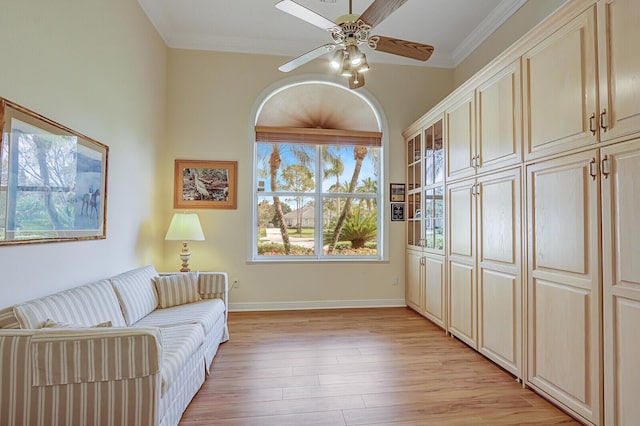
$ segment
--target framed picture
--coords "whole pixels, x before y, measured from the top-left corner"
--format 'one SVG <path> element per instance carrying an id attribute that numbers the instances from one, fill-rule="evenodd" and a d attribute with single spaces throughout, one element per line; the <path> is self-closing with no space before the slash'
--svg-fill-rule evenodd
<path id="1" fill-rule="evenodd" d="M 404 216 L 405 204 L 403 203 L 391 203 L 391 221 L 403 221 L 405 220 Z"/>
<path id="2" fill-rule="evenodd" d="M 0 245 L 99 239 L 106 239 L 106 224 L 108 147 L 94 140 L 8 100 L 0 97 Z"/>
<path id="3" fill-rule="evenodd" d="M 237 209 L 237 161 L 231 161 L 175 160 L 174 189 L 174 208 L 179 209 Z"/>
<path id="4" fill-rule="evenodd" d="M 390 186 L 390 201 L 393 202 L 405 202 L 405 184 L 395 183 L 391 183 Z"/>

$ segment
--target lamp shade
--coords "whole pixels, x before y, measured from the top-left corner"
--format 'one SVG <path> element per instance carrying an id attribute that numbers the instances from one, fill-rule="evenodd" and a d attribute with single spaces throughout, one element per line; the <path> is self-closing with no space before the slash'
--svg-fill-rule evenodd
<path id="1" fill-rule="evenodd" d="M 198 216 L 196 213 L 175 213 L 172 219 L 164 240 L 194 241 L 197 240 L 205 240 Z"/>

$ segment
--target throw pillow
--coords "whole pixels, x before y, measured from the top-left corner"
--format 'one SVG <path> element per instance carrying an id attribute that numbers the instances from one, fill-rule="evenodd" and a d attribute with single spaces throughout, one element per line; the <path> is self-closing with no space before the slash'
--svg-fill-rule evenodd
<path id="1" fill-rule="evenodd" d="M 185 273 L 173 275 L 156 277 L 155 281 L 159 302 L 159 308 L 167 308 L 201 300 L 198 290 L 198 272 Z"/>
<path id="2" fill-rule="evenodd" d="M 64 322 L 60 322 L 50 319 L 48 319 L 43 323 L 42 328 L 93 328 L 112 327 L 112 322 L 110 321 L 103 322 L 92 326 L 87 326 L 75 324 Z"/>

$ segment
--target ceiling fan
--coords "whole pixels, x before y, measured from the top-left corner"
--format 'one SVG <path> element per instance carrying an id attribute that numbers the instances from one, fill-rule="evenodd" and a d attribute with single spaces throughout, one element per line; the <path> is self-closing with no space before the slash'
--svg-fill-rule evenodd
<path id="1" fill-rule="evenodd" d="M 316 48 L 280 66 L 279 71 L 288 72 L 314 59 L 335 51 L 331 61 L 331 66 L 349 79 L 349 88 L 354 89 L 364 86 L 364 74 L 369 68 L 365 54 L 359 50 L 359 46 L 366 45 L 371 49 L 422 61 L 428 60 L 434 50 L 433 46 L 377 35 L 370 35 L 371 30 L 408 0 L 376 0 L 360 15 L 352 14 L 352 0 L 349 0 L 349 13 L 338 18 L 334 22 L 299 4 L 292 0 L 283 0 L 276 3 L 276 8 L 281 10 L 329 32 L 333 41 Z"/>

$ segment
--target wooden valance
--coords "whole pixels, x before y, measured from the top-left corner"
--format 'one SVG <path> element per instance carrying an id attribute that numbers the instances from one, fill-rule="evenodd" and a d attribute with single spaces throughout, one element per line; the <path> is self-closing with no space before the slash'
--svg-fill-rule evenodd
<path id="1" fill-rule="evenodd" d="M 265 126 L 255 126 L 256 138 L 256 142 L 267 143 L 298 143 L 337 145 L 350 145 L 381 146 L 382 132 L 376 132 L 333 129 L 310 128 L 275 127 Z"/>

